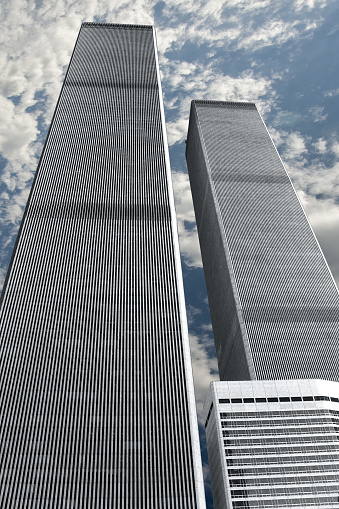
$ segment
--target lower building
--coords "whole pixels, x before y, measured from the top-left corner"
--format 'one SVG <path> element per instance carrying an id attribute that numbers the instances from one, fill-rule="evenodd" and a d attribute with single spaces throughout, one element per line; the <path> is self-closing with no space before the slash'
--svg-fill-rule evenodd
<path id="1" fill-rule="evenodd" d="M 280 380 L 268 381 L 215 382 L 211 384 L 204 407 L 204 414 L 214 502 L 215 509 L 253 508 L 315 508 L 330 509 L 339 508 L 339 383 L 321 380 Z"/>

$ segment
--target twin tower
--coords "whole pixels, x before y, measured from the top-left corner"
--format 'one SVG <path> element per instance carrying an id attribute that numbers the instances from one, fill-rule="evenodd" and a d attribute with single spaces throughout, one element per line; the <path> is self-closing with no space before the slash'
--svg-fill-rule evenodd
<path id="1" fill-rule="evenodd" d="M 29 197 L 2 294 L 0 322 L 1 440 L 1 469 L 0 506 L 5 508 L 144 509 L 203 509 L 205 504 L 198 432 L 177 232 L 154 28 L 147 26 L 84 23 L 81 27 Z M 215 508 L 311 507 L 338 508 L 339 448 L 339 376 L 339 293 L 284 167 L 254 104 L 193 100 L 186 151 L 222 382 L 212 383 L 204 409 Z"/>

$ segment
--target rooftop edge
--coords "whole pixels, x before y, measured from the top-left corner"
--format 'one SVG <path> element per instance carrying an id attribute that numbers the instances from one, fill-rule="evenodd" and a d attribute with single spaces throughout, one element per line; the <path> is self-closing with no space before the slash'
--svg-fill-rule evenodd
<path id="1" fill-rule="evenodd" d="M 238 108 L 253 109 L 257 109 L 255 103 L 251 102 L 245 102 L 227 101 L 205 100 L 192 100 L 192 104 L 197 105 L 201 105 L 220 106 Z"/>
<path id="2" fill-rule="evenodd" d="M 80 25 L 82 26 L 91 27 L 114 28 L 122 28 L 136 30 L 140 29 L 145 30 L 153 30 L 153 25 L 146 25 L 130 24 L 112 23 L 90 22 L 84 22 Z"/>

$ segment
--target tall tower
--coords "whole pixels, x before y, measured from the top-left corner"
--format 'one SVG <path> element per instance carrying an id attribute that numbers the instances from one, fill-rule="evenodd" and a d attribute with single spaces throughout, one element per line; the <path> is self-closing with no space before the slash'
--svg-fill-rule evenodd
<path id="1" fill-rule="evenodd" d="M 221 380 L 316 378 L 339 381 L 339 297 L 338 290 L 313 232 L 270 136 L 254 104 L 205 101 L 192 101 L 186 153 L 205 274 Z"/>
<path id="2" fill-rule="evenodd" d="M 188 508 L 204 508 L 204 500 L 200 454 L 179 252 L 154 28 L 147 26 L 84 23 L 81 28 L 61 92 L 25 211 L 2 295 L 0 325 L 1 329 L 0 384 L 2 390 L 0 442 L 1 474 L 0 507 L 107 508 Z"/>
<path id="3" fill-rule="evenodd" d="M 339 444 L 338 431 L 339 411 L 339 294 L 324 257 L 274 145 L 254 104 L 206 101 L 192 101 L 186 153 L 209 300 L 221 381 L 212 383 L 204 407 L 206 434 L 215 509 L 317 507 L 338 508 Z"/>

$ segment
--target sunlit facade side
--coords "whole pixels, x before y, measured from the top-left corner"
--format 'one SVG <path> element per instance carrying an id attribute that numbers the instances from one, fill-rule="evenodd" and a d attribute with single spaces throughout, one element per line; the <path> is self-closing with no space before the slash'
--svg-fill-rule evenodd
<path id="1" fill-rule="evenodd" d="M 320 378 L 339 381 L 339 293 L 332 276 L 306 216 L 269 134 L 254 104 L 210 101 L 192 101 L 186 153 L 203 262 L 221 380 Z"/>
<path id="2" fill-rule="evenodd" d="M 214 502 L 215 509 L 243 509 L 276 508 L 316 508 L 333 509 L 338 507 L 339 455 L 339 383 L 320 380 L 289 380 L 285 381 L 253 381 L 212 383 L 205 403 L 204 414 Z"/>
<path id="3" fill-rule="evenodd" d="M 198 434 L 178 243 L 154 28 L 147 26 L 84 23 L 81 28 L 61 92 L 27 205 L 2 295 L 0 322 L 1 332 L 0 383 L 2 392 L 0 440 L 1 483 L 0 507 L 60 508 L 201 509 L 205 506 Z"/>

